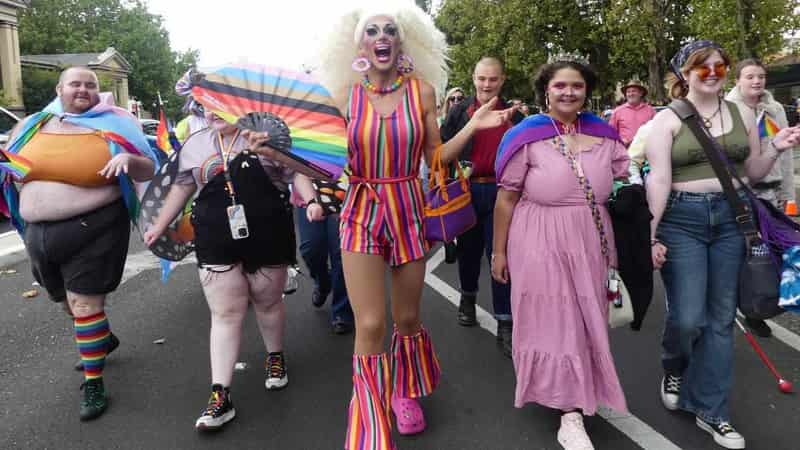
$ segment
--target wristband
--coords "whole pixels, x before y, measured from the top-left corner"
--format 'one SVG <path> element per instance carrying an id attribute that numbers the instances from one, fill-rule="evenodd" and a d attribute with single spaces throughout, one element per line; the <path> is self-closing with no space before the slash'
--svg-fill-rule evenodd
<path id="1" fill-rule="evenodd" d="M 317 198 L 312 198 L 303 205 L 304 208 L 307 208 L 313 204 L 314 204 L 318 203 L 316 199 Z"/>
<path id="2" fill-rule="evenodd" d="M 657 244 L 662 244 L 662 242 L 660 240 L 656 239 L 650 239 L 651 247 L 656 245 Z"/>

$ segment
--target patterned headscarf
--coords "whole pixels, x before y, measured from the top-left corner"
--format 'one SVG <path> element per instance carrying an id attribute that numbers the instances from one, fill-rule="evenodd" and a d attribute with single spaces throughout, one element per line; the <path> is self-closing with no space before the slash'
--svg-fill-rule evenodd
<path id="1" fill-rule="evenodd" d="M 712 48 L 722 52 L 722 47 L 718 44 L 710 40 L 698 40 L 684 45 L 673 57 L 670 62 L 671 69 L 682 82 L 687 83 L 681 71 L 682 68 L 692 54 L 701 49 Z"/>
<path id="2" fill-rule="evenodd" d="M 196 75 L 195 68 L 190 68 L 176 83 L 175 88 L 175 92 L 180 96 L 188 97 L 187 98 L 182 109 L 184 113 L 191 114 L 199 116 L 203 116 L 204 112 L 202 105 L 196 102 L 191 95 L 191 92 L 193 84 L 193 80 Z"/>

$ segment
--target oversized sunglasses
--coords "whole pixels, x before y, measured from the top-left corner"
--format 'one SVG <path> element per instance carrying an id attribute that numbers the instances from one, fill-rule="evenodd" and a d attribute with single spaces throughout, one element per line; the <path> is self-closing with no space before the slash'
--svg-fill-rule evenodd
<path id="1" fill-rule="evenodd" d="M 398 33 L 398 29 L 395 25 L 391 24 L 386 24 L 382 30 L 384 35 L 392 37 L 397 37 Z M 369 25 L 365 30 L 366 35 L 372 38 L 376 37 L 380 34 L 381 30 L 379 26 L 375 25 Z"/>
<path id="2" fill-rule="evenodd" d="M 454 102 L 457 103 L 463 100 L 464 98 L 464 96 L 453 96 L 448 99 L 450 102 Z"/>
<path id="3" fill-rule="evenodd" d="M 723 62 L 718 62 L 712 65 L 699 65 L 692 68 L 692 71 L 696 73 L 700 80 L 705 80 L 710 77 L 712 73 L 718 78 L 722 79 L 726 77 L 728 69 L 728 65 Z"/>

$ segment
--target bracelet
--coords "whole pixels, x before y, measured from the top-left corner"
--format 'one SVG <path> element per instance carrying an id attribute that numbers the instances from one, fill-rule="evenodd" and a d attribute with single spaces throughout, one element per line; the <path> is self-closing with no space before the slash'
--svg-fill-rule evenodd
<path id="1" fill-rule="evenodd" d="M 650 239 L 651 247 L 656 245 L 657 244 L 661 244 L 663 245 L 661 241 L 657 239 Z"/>
<path id="2" fill-rule="evenodd" d="M 778 150 L 774 143 L 774 139 L 770 139 L 769 144 L 768 142 L 768 147 L 771 147 L 775 152 L 775 154 L 769 157 L 773 160 L 773 161 L 778 159 L 781 155 L 782 151 Z"/>
<path id="3" fill-rule="evenodd" d="M 314 204 L 318 203 L 316 199 L 317 198 L 312 198 L 303 205 L 304 208 L 307 208 L 313 204 Z"/>

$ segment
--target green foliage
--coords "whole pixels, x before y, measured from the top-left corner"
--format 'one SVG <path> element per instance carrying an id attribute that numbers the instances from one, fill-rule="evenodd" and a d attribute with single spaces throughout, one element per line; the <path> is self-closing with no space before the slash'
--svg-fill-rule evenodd
<path id="1" fill-rule="evenodd" d="M 611 104 L 617 84 L 635 77 L 649 83 L 651 100 L 666 100 L 662 79 L 669 69 L 668 61 L 681 45 L 691 39 L 707 38 L 716 40 L 735 57 L 755 55 L 766 57 L 782 49 L 785 35 L 800 28 L 800 0 L 537 0 L 444 0 L 435 18 L 438 27 L 446 33 L 451 49 L 451 85 L 472 89 L 471 75 L 475 62 L 483 55 L 499 56 L 505 61 L 508 76 L 503 95 L 531 100 L 533 96 L 531 80 L 539 66 L 546 62 L 549 55 L 561 52 L 577 52 L 587 56 L 600 75 L 600 83 L 595 94 L 603 97 L 602 103 Z"/>
<path id="2" fill-rule="evenodd" d="M 58 73 L 50 70 L 22 67 L 23 91 L 23 95 L 25 110 L 30 113 L 42 110 L 46 106 L 51 102 L 56 95 L 55 89 L 58 82 Z"/>
<path id="3" fill-rule="evenodd" d="M 173 52 L 170 47 L 169 35 L 164 26 L 162 17 L 149 12 L 143 0 L 32 0 L 29 8 L 21 12 L 19 20 L 20 49 L 23 54 L 99 53 L 112 46 L 133 66 L 128 79 L 130 95 L 143 102 L 145 108 L 153 110 L 153 104 L 157 103 L 157 93 L 172 93 L 178 76 L 185 71 L 186 64 L 196 62 L 198 55 L 196 50 L 180 53 Z M 168 105 L 172 118 L 177 118 L 178 105 L 173 107 L 171 98 Z M 175 104 L 182 104 L 182 100 L 174 99 Z M 23 80 L 26 85 L 29 81 L 23 76 Z"/>

